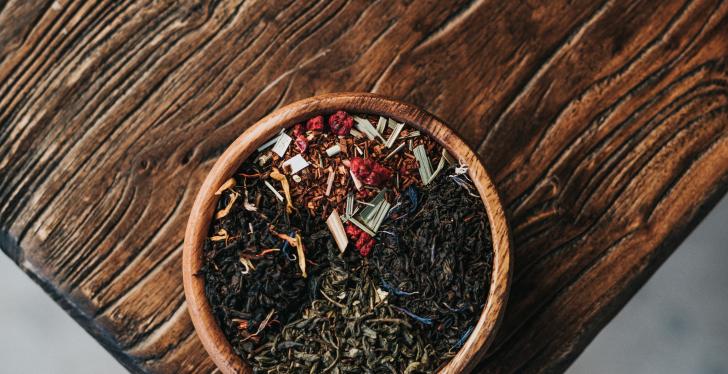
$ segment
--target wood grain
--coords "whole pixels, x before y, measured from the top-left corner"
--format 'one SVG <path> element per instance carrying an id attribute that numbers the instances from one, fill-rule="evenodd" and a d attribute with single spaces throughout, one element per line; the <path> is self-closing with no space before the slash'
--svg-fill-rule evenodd
<path id="1" fill-rule="evenodd" d="M 497 1 L 493 0 L 391 1 L 113 1 L 13 0 L 0 2 L 0 247 L 132 372 L 210 372 L 214 367 L 197 340 L 185 308 L 179 269 L 184 226 L 194 195 L 218 155 L 246 128 L 279 106 L 316 94 L 340 91 L 372 91 L 420 105 L 450 124 L 483 158 L 500 191 L 514 235 L 515 274 L 510 300 L 500 336 L 479 371 L 551 371 L 565 368 L 692 229 L 725 192 L 728 185 L 728 3 L 720 1 Z"/>

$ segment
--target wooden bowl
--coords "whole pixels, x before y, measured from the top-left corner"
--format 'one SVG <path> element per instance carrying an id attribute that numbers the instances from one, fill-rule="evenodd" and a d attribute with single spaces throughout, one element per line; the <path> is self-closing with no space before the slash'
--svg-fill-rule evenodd
<path id="1" fill-rule="evenodd" d="M 251 368 L 236 354 L 218 325 L 204 291 L 204 279 L 195 275 L 202 266 L 202 250 L 218 198 L 214 193 L 258 147 L 278 133 L 282 128 L 291 126 L 316 115 L 342 110 L 352 113 L 368 113 L 385 116 L 418 128 L 433 137 L 455 157 L 469 166 L 469 173 L 484 203 L 491 227 L 494 256 L 493 268 L 487 302 L 475 328 L 463 346 L 442 372 L 447 373 L 467 372 L 473 369 L 493 341 L 498 326 L 504 313 L 511 277 L 511 256 L 509 231 L 501 203 L 493 183 L 476 154 L 452 131 L 442 122 L 427 112 L 411 105 L 372 94 L 352 93 L 342 93 L 317 96 L 293 103 L 273 112 L 249 128 L 232 143 L 216 162 L 204 181 L 196 198 L 190 214 L 185 234 L 183 258 L 183 282 L 189 312 L 198 336 L 207 351 L 220 370 L 225 373 L 251 372 Z"/>

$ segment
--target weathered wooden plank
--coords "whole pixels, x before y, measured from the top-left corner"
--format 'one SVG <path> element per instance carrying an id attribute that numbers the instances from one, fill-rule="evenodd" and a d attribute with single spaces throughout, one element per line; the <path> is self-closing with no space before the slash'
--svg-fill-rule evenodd
<path id="1" fill-rule="evenodd" d="M 568 364 L 725 192 L 728 185 L 728 5 L 718 1 L 503 2 L 499 1 L 259 1 L 118 2 L 14 1 L 0 3 L 0 246 L 130 370 L 155 372 L 208 371 L 214 369 L 194 335 L 181 292 L 180 253 L 183 229 L 194 193 L 216 156 L 247 126 L 280 105 L 318 93 L 350 90 L 373 91 L 422 105 L 454 126 L 469 144 L 478 149 L 501 190 L 515 236 L 515 284 L 500 339 L 481 368 L 496 371 L 560 369 Z"/>

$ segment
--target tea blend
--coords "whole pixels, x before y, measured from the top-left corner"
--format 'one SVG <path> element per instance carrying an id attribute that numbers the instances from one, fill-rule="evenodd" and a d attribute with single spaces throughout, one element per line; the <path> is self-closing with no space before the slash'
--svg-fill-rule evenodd
<path id="1" fill-rule="evenodd" d="M 198 275 L 204 276 L 206 293 L 217 320 L 236 353 L 249 363 L 257 373 L 303 372 L 360 373 L 407 373 L 434 372 L 449 362 L 473 331 L 486 301 L 492 266 L 491 236 L 483 204 L 463 165 L 425 134 L 388 118 L 339 111 L 292 126 L 261 146 L 217 192 L 220 196 L 204 251 L 204 265 Z"/>

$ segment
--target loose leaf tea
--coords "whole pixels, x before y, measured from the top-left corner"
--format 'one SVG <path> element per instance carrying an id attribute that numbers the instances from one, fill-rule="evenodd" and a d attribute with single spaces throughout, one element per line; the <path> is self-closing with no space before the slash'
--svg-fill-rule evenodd
<path id="1" fill-rule="evenodd" d="M 258 373 L 302 372 L 361 373 L 410 373 L 433 372 L 446 365 L 472 333 L 485 304 L 492 270 L 492 249 L 490 229 L 482 201 L 467 174 L 467 165 L 462 165 L 432 139 L 390 118 L 338 111 L 297 124 L 266 141 L 215 194 L 220 196 L 204 249 L 203 267 L 198 275 L 204 277 L 206 294 L 218 323 L 234 349 Z"/>

